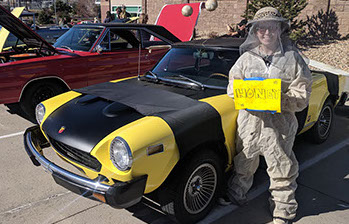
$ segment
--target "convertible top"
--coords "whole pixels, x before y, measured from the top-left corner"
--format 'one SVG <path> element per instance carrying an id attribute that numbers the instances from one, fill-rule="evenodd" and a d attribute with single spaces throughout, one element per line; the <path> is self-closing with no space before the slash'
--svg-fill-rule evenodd
<path id="1" fill-rule="evenodd" d="M 240 45 L 245 41 L 245 38 L 234 38 L 230 37 L 226 38 L 227 37 L 221 37 L 223 38 L 207 39 L 203 39 L 195 40 L 184 42 L 180 42 L 173 45 L 173 47 L 181 47 L 188 48 L 186 47 L 205 48 L 218 49 L 222 48 L 226 49 L 229 48 L 233 50 L 238 50 Z"/>
<path id="2" fill-rule="evenodd" d="M 104 28 L 102 27 L 113 28 L 120 28 L 131 29 L 133 28 L 138 29 L 142 29 L 150 31 L 150 33 L 154 33 L 159 35 L 165 38 L 171 42 L 173 43 L 180 42 L 181 42 L 181 40 L 177 38 L 177 37 L 162 26 L 147 24 L 136 24 L 118 23 L 114 23 L 110 22 L 112 23 L 107 23 L 87 24 L 80 24 L 75 26 L 94 27 L 99 27 Z"/>

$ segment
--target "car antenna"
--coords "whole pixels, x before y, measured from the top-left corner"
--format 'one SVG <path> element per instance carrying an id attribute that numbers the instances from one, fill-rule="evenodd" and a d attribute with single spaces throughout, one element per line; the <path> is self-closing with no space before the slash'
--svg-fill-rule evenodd
<path id="1" fill-rule="evenodd" d="M 138 57 L 139 55 L 138 60 L 138 80 L 140 80 L 140 66 L 141 58 L 140 60 L 141 56 L 141 43 L 139 43 L 139 53 Z"/>

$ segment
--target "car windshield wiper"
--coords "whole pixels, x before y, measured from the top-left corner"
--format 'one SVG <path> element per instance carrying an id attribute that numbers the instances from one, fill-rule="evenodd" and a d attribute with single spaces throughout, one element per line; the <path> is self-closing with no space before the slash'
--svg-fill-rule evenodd
<path id="1" fill-rule="evenodd" d="M 194 84 L 199 87 L 203 90 L 205 89 L 205 85 L 200 82 L 192 79 L 183 75 L 177 74 L 175 74 L 171 77 L 178 77 L 182 79 L 182 80 L 189 81 L 189 82 Z M 151 71 L 149 71 L 145 74 L 148 75 L 148 74 L 153 78 L 151 79 L 155 79 L 156 82 L 161 81 L 167 81 L 167 82 L 171 80 L 172 80 L 172 82 L 176 80 L 172 79 L 166 79 L 170 77 L 168 76 L 164 79 L 162 78 L 160 79 L 157 74 L 156 74 Z"/>
<path id="2" fill-rule="evenodd" d="M 60 48 L 68 49 L 69 50 L 73 52 L 75 51 L 69 47 L 64 45 L 65 46 L 60 46 Z"/>
<path id="3" fill-rule="evenodd" d="M 185 80 L 195 84 L 201 88 L 203 91 L 205 88 L 205 86 L 200 82 L 192 79 L 183 75 L 177 74 L 174 76 L 179 77 Z"/>
<path id="4" fill-rule="evenodd" d="M 159 80 L 158 76 L 156 74 L 149 70 L 147 73 L 148 74 L 150 74 L 157 82 Z"/>

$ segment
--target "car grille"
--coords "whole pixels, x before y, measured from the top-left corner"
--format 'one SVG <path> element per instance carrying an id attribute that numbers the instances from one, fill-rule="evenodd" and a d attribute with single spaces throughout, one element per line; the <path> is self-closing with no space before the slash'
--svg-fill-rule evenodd
<path id="1" fill-rule="evenodd" d="M 101 169 L 101 165 L 99 161 L 88 153 L 82 151 L 70 146 L 56 140 L 50 137 L 49 138 L 51 144 L 56 150 L 59 153 L 63 156 L 75 162 L 88 168 L 90 168 L 96 171 L 100 171 Z"/>

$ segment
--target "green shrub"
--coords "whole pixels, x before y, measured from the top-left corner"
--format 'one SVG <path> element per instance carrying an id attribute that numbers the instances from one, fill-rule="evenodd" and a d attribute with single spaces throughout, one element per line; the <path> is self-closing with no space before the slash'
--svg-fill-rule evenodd
<path id="1" fill-rule="evenodd" d="M 57 1 L 56 2 L 56 9 L 57 19 L 60 18 L 66 18 L 68 22 L 71 18 L 70 13 L 74 12 L 73 11 L 73 8 L 67 3 L 64 2 L 60 0 L 59 0 Z M 55 12 L 54 11 L 54 5 L 51 6 L 51 11 Z"/>
<path id="2" fill-rule="evenodd" d="M 307 34 L 306 38 L 308 43 L 309 42 L 314 43 L 327 42 L 331 40 L 339 39 L 340 37 L 338 25 L 338 18 L 336 14 L 332 9 L 326 12 L 325 12 L 321 9 L 317 14 L 311 16 L 311 17 L 307 16 L 306 26 Z"/>
<path id="3" fill-rule="evenodd" d="M 51 10 L 47 8 L 43 8 L 45 9 L 41 9 L 43 10 L 39 12 L 38 18 L 38 22 L 41 24 L 48 24 L 52 23 L 52 16 L 53 14 Z"/>

